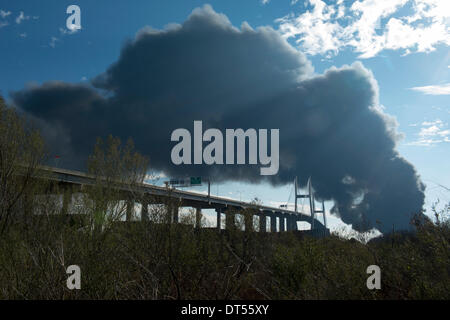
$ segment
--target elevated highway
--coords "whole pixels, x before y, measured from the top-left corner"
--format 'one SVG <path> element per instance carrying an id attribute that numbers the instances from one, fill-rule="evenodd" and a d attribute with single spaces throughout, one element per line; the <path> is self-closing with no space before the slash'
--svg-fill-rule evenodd
<path id="1" fill-rule="evenodd" d="M 260 225 L 259 230 L 265 233 L 267 224 L 266 219 L 270 219 L 270 232 L 283 231 L 290 231 L 297 230 L 297 221 L 304 221 L 310 223 L 312 227 L 318 231 L 328 232 L 328 229 L 318 220 L 308 214 L 291 210 L 263 205 L 195 192 L 176 189 L 168 187 L 163 187 L 145 183 L 133 185 L 132 191 L 129 186 L 116 186 L 115 188 L 121 189 L 124 194 L 137 192 L 144 195 L 143 199 L 135 200 L 142 203 L 141 219 L 144 220 L 148 219 L 148 204 L 159 204 L 176 203 L 172 206 L 172 222 L 178 222 L 178 212 L 180 207 L 191 207 L 196 209 L 198 220 L 201 215 L 201 209 L 215 209 L 217 214 L 217 228 L 221 229 L 221 215 L 225 213 L 226 219 L 226 226 L 234 222 L 234 214 L 245 209 L 254 209 L 255 215 L 259 216 Z M 88 186 L 93 186 L 97 183 L 95 177 L 83 172 L 52 167 L 45 166 L 41 166 L 38 174 L 38 178 L 52 181 L 71 191 L 77 190 L 80 192 Z M 67 207 L 72 197 L 63 197 L 63 208 Z"/>

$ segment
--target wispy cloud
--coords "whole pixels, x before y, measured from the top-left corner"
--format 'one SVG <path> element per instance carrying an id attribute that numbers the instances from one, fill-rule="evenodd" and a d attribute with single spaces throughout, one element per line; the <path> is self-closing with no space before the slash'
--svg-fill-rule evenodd
<path id="1" fill-rule="evenodd" d="M 450 114 L 450 109 L 445 108 L 447 107 L 431 106 L 432 109 L 448 114 Z"/>
<path id="2" fill-rule="evenodd" d="M 11 15 L 11 11 L 5 11 L 0 9 L 0 16 L 3 20 L 4 19 L 10 15 Z M 6 26 L 10 24 L 6 21 L 0 21 L 0 28 L 1 28 Z"/>
<path id="3" fill-rule="evenodd" d="M 60 27 L 59 30 L 60 34 L 63 35 L 69 35 L 77 33 L 80 30 L 78 29 L 69 29 Z"/>
<path id="4" fill-rule="evenodd" d="M 57 41 L 58 41 L 60 40 L 56 37 L 52 36 L 49 44 L 50 47 L 55 48 L 56 46 Z"/>
<path id="5" fill-rule="evenodd" d="M 57 42 L 61 41 L 61 39 L 67 35 L 71 35 L 76 33 L 79 31 L 76 29 L 71 30 L 60 27 L 59 30 L 59 35 L 58 37 L 54 36 L 52 36 L 49 44 L 50 47 L 55 48 Z"/>
<path id="6" fill-rule="evenodd" d="M 398 50 L 403 50 L 404 54 L 409 54 L 415 51 L 420 52 L 429 52 L 435 50 L 435 46 L 439 44 L 450 45 L 450 0 L 396 0 L 382 1 L 370 0 L 348 1 L 338 0 L 333 5 L 321 0 L 309 0 L 306 12 L 297 15 L 291 14 L 276 20 L 279 24 L 279 30 L 287 38 L 293 38 L 302 50 L 312 55 L 321 54 L 329 56 L 336 54 L 345 47 L 350 47 L 360 54 L 359 58 L 372 58 L 385 49 Z M 402 14 L 403 12 L 413 12 L 409 15 Z"/>
<path id="7" fill-rule="evenodd" d="M 0 16 L 1 18 L 5 18 L 10 15 L 11 15 L 11 11 L 8 11 L 0 10 Z"/>
<path id="8" fill-rule="evenodd" d="M 25 20 L 29 20 L 30 18 L 30 16 L 25 16 L 24 12 L 22 11 L 21 10 L 18 16 L 17 16 L 15 20 L 17 24 L 19 24 L 23 21 Z"/>
<path id="9" fill-rule="evenodd" d="M 420 124 L 423 126 L 442 126 L 443 124 L 442 120 L 440 119 L 436 119 L 438 120 L 430 121 L 425 121 Z"/>
<path id="10" fill-rule="evenodd" d="M 448 123 L 444 123 L 441 119 L 438 119 L 433 121 L 426 121 L 422 122 L 420 131 L 416 135 L 418 138 L 414 141 L 407 143 L 407 145 L 420 146 L 431 146 L 436 145 L 441 143 L 450 142 L 450 129 L 448 129 Z"/>
<path id="11" fill-rule="evenodd" d="M 409 88 L 412 90 L 418 91 L 428 95 L 450 95 L 450 83 L 445 83 L 447 84 L 437 85 L 433 85 L 417 87 Z"/>

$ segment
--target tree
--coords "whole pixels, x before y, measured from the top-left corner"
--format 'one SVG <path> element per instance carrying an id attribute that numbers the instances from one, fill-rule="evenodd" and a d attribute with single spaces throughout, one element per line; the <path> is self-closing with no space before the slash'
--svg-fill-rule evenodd
<path id="1" fill-rule="evenodd" d="M 39 132 L 14 109 L 7 107 L 4 100 L 0 95 L 0 226 L 0 231 L 2 234 L 12 220 L 13 213 L 24 213 L 33 199 L 32 191 L 35 184 L 35 177 L 38 171 L 38 167 L 43 161 L 45 157 L 45 151 L 44 142 Z M 13 215 L 17 217 L 20 215 Z"/>
<path id="2" fill-rule="evenodd" d="M 109 135 L 105 142 L 98 137 L 93 153 L 88 160 L 88 173 L 95 178 L 95 185 L 88 189 L 87 194 L 88 200 L 90 205 L 88 205 L 91 221 L 93 227 L 103 229 L 112 222 L 119 220 L 126 216 L 127 220 L 131 220 L 135 201 L 139 201 L 143 196 L 138 187 L 145 179 L 148 169 L 148 159 L 134 150 L 134 144 L 131 138 L 128 140 L 125 146 L 122 146 L 120 139 Z"/>

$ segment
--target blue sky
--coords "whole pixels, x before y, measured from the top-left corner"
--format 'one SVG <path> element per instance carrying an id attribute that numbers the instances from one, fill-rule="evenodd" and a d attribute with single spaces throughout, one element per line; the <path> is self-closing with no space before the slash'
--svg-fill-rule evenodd
<path id="1" fill-rule="evenodd" d="M 268 25 L 282 33 L 295 48 L 306 53 L 318 75 L 333 66 L 340 67 L 360 60 L 374 74 L 379 86 L 380 103 L 388 114 L 395 116 L 398 123 L 398 131 L 404 135 L 397 147 L 400 153 L 416 167 L 427 187 L 426 208 L 439 198 L 443 202 L 450 201 L 449 191 L 439 185 L 450 187 L 450 59 L 450 2 L 446 0 L 342 1 L 249 0 L 245 1 L 141 1 L 66 1 L 56 0 L 34 1 L 0 1 L 0 91 L 5 96 L 30 84 L 54 80 L 77 83 L 85 82 L 101 73 L 119 57 L 121 47 L 146 25 L 160 30 L 170 23 L 182 23 L 194 9 L 208 3 L 218 12 L 225 14 L 236 27 L 246 20 L 252 27 Z M 287 201 L 292 186 L 273 188 L 266 185 L 249 186 L 241 183 L 213 184 L 212 193 L 244 200 L 257 197 L 267 204 L 277 205 Z M 72 34 L 66 27 L 66 7 L 75 3 L 81 7 L 81 30 Z M 336 218 L 329 221 L 334 229 L 343 225 Z"/>

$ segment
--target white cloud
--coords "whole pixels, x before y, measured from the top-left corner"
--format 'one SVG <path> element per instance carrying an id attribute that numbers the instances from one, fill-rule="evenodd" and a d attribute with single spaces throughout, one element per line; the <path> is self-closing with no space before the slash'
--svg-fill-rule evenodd
<path id="1" fill-rule="evenodd" d="M 50 47 L 55 48 L 57 43 L 67 35 L 71 35 L 76 33 L 79 31 L 76 29 L 70 30 L 60 27 L 59 29 L 59 33 L 58 37 L 54 36 L 52 36 L 50 41 L 49 44 Z M 88 79 L 83 79 L 83 78 L 80 80 L 85 81 Z"/>
<path id="2" fill-rule="evenodd" d="M 71 30 L 64 28 L 60 27 L 59 30 L 61 35 L 69 35 L 77 33 L 79 29 L 71 29 Z"/>
<path id="3" fill-rule="evenodd" d="M 264 5 L 269 3 L 271 1 L 269 0 L 261 0 L 261 3 Z"/>
<path id="4" fill-rule="evenodd" d="M 407 144 L 407 145 L 420 146 L 431 146 L 436 145 L 441 143 L 450 142 L 450 129 L 448 129 L 448 123 L 444 123 L 442 120 L 438 119 L 433 121 L 426 121 L 422 122 L 420 131 L 417 133 L 418 139 Z"/>
<path id="5" fill-rule="evenodd" d="M 50 47 L 55 48 L 56 46 L 56 42 L 60 40 L 56 37 L 52 36 L 49 44 Z"/>
<path id="6" fill-rule="evenodd" d="M 445 83 L 447 84 L 437 85 L 433 85 L 418 87 L 414 87 L 410 89 L 421 92 L 428 95 L 450 95 L 450 83 Z"/>
<path id="7" fill-rule="evenodd" d="M 421 126 L 442 126 L 443 124 L 442 120 L 438 119 L 434 121 L 426 121 L 422 122 Z"/>
<path id="8" fill-rule="evenodd" d="M 437 136 L 435 135 L 439 134 L 440 130 L 438 126 L 433 125 L 433 126 L 425 128 L 422 128 L 419 133 L 419 136 L 424 137 L 433 136 Z"/>
<path id="9" fill-rule="evenodd" d="M 4 19 L 8 16 L 11 15 L 11 12 L 9 11 L 0 10 L 0 17 Z M 6 21 L 0 21 L 0 28 L 4 27 L 10 24 Z"/>
<path id="10" fill-rule="evenodd" d="M 431 106 L 432 109 L 448 114 L 450 114 L 450 109 L 448 109 L 444 107 L 435 106 Z"/>
<path id="11" fill-rule="evenodd" d="M 293 38 L 304 51 L 312 55 L 320 54 L 329 56 L 337 53 L 345 47 L 350 47 L 360 54 L 359 58 L 369 58 L 375 56 L 384 49 L 403 50 L 406 55 L 412 52 L 429 52 L 434 50 L 436 45 L 441 44 L 450 45 L 450 1 L 446 0 L 355 0 L 346 7 L 343 1 L 338 1 L 334 4 L 328 4 L 321 0 L 309 0 L 309 6 L 305 12 L 298 15 L 291 14 L 276 20 L 279 24 L 279 30 L 286 38 Z M 412 14 L 403 14 L 403 12 L 412 12 Z"/>
<path id="12" fill-rule="evenodd" d="M 30 19 L 30 16 L 25 16 L 24 12 L 22 11 L 20 11 L 19 16 L 17 16 L 15 20 L 17 24 L 20 24 L 22 21 Z"/>
<path id="13" fill-rule="evenodd" d="M 8 11 L 0 10 L 0 17 L 4 18 L 10 15 L 11 13 L 11 11 Z"/>

